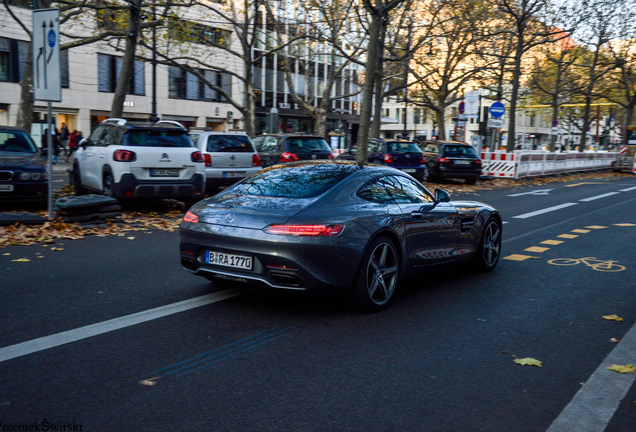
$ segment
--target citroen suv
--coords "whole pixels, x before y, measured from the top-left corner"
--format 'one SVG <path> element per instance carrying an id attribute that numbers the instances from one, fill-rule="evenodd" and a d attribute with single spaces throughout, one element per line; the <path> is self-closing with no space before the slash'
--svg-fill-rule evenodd
<path id="1" fill-rule="evenodd" d="M 76 194 L 81 195 L 90 192 L 101 193 L 119 199 L 150 198 L 173 198 L 181 200 L 190 205 L 204 197 L 205 187 L 204 157 L 194 144 L 185 127 L 174 121 L 161 121 L 153 124 L 130 122 L 123 119 L 107 119 L 97 126 L 91 135 L 80 143 L 78 150 L 74 153 L 73 174 Z"/>

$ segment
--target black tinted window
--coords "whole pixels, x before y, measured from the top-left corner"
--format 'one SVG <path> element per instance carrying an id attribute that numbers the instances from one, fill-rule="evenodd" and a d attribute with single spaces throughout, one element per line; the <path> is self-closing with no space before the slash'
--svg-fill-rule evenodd
<path id="1" fill-rule="evenodd" d="M 248 178 L 234 187 L 234 191 L 249 195 L 291 198 L 310 198 L 321 194 L 327 191 L 360 168 L 354 164 L 318 163 L 305 163 L 299 164 L 280 166 L 265 169 Z"/>
<path id="2" fill-rule="evenodd" d="M 18 131 L 0 131 L 0 151 L 5 152 L 37 153 L 37 148 L 31 139 L 26 133 Z"/>
<path id="3" fill-rule="evenodd" d="M 325 140 L 320 138 L 288 138 L 286 144 L 288 151 L 293 152 L 331 152 L 331 149 Z"/>
<path id="4" fill-rule="evenodd" d="M 252 144 L 249 138 L 246 136 L 209 135 L 207 138 L 206 152 L 254 152 Z"/>
<path id="5" fill-rule="evenodd" d="M 141 130 L 130 130 L 125 134 L 123 144 L 127 146 L 150 147 L 194 147 L 194 144 L 186 131 L 180 130 Z"/>
<path id="6" fill-rule="evenodd" d="M 444 148 L 444 156 L 452 157 L 455 156 L 460 156 L 477 157 L 476 153 L 473 148 L 468 146 L 452 145 L 445 145 Z"/>
<path id="7" fill-rule="evenodd" d="M 255 137 L 252 141 L 258 152 L 276 151 L 277 145 L 277 138 L 269 136 L 271 137 Z"/>
<path id="8" fill-rule="evenodd" d="M 386 177 L 382 178 L 376 179 L 364 185 L 357 193 L 358 197 L 371 202 L 382 204 L 389 204 L 394 202 L 390 194 L 387 189 L 387 187 L 392 187 L 392 183 L 388 182 Z"/>
<path id="9" fill-rule="evenodd" d="M 422 151 L 418 145 L 412 142 L 389 142 L 388 145 L 388 153 L 411 153 L 413 152 L 418 153 L 422 153 Z"/>
<path id="10" fill-rule="evenodd" d="M 390 179 L 391 185 L 388 189 L 395 202 L 399 204 L 416 203 L 429 203 L 434 201 L 432 197 L 418 184 L 408 178 L 399 176 L 392 176 Z"/>

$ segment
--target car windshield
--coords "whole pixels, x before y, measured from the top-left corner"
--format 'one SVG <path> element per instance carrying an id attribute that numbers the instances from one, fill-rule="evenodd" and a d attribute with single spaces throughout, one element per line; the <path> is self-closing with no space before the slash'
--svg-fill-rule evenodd
<path id="1" fill-rule="evenodd" d="M 475 150 L 471 147 L 467 146 L 455 145 L 446 145 L 444 148 L 444 156 L 455 157 L 477 157 Z"/>
<path id="2" fill-rule="evenodd" d="M 27 133 L 19 131 L 0 131 L 0 151 L 5 152 L 35 153 L 39 151 Z"/>
<path id="3" fill-rule="evenodd" d="M 140 129 L 138 130 L 128 130 L 124 136 L 124 145 L 128 146 L 143 147 L 194 147 L 194 144 L 187 132 L 182 130 L 148 130 Z"/>
<path id="4" fill-rule="evenodd" d="M 422 153 L 421 149 L 418 145 L 413 142 L 388 142 L 388 153 Z"/>
<path id="5" fill-rule="evenodd" d="M 211 135 L 207 137 L 206 152 L 254 152 L 252 144 L 250 140 L 247 136 L 237 135 L 238 136 L 216 135 Z"/>
<path id="6" fill-rule="evenodd" d="M 320 163 L 308 162 L 297 164 L 271 167 L 263 170 L 235 186 L 233 191 L 248 195 L 287 198 L 310 198 L 323 194 L 350 175 L 360 169 L 356 164 L 344 164 L 324 162 Z"/>
<path id="7" fill-rule="evenodd" d="M 287 138 L 287 149 L 292 152 L 331 152 L 331 149 L 325 140 L 320 138 Z"/>

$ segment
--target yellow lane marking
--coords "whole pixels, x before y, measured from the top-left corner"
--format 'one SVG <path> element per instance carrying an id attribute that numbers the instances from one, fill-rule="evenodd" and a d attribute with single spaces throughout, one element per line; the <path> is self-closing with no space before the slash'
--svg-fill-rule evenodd
<path id="1" fill-rule="evenodd" d="M 591 230 L 576 229 L 574 230 L 570 231 L 572 232 L 579 233 L 589 233 L 590 231 Z"/>
<path id="2" fill-rule="evenodd" d="M 584 228 L 593 229 L 604 229 L 608 227 L 604 226 L 592 225 L 594 226 L 588 226 Z"/>
<path id="3" fill-rule="evenodd" d="M 538 247 L 534 247 L 535 246 L 525 249 L 525 251 L 532 252 L 543 252 L 550 249 L 551 248 Z"/>
<path id="4" fill-rule="evenodd" d="M 531 256 L 516 254 L 515 254 L 502 258 L 504 259 L 516 261 L 523 261 L 527 259 L 539 259 L 536 257 Z"/>
<path id="5" fill-rule="evenodd" d="M 558 245 L 563 243 L 563 241 L 553 240 L 547 240 L 540 243 L 544 244 L 553 245 Z"/>
<path id="6" fill-rule="evenodd" d="M 572 239 L 578 237 L 578 235 L 564 234 L 558 236 L 559 238 L 563 238 Z"/>
<path id="7" fill-rule="evenodd" d="M 584 183 L 580 183 L 569 185 L 565 185 L 565 187 L 572 187 L 584 185 L 593 184 L 605 184 L 601 182 L 586 182 Z"/>
<path id="8" fill-rule="evenodd" d="M 621 223 L 619 224 L 613 224 L 616 226 L 620 226 L 624 227 L 631 226 L 636 226 L 636 224 L 626 223 Z"/>

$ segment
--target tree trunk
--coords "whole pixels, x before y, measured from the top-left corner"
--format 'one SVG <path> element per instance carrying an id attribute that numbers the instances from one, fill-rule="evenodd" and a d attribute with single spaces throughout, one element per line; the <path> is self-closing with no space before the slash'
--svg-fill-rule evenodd
<path id="1" fill-rule="evenodd" d="M 374 86 L 374 74 L 372 72 L 377 64 L 378 48 L 378 43 L 369 43 L 369 47 L 367 55 L 367 62 L 365 68 L 365 81 L 363 89 L 363 94 L 360 119 L 359 134 L 357 146 L 356 161 L 360 166 L 367 163 L 369 130 Z M 369 41 L 375 41 L 379 40 L 382 24 L 382 14 L 374 13 L 371 19 Z"/>
<path id="2" fill-rule="evenodd" d="M 630 131 L 626 128 L 632 124 L 634 118 L 634 114 L 636 102 L 636 97 L 633 97 L 628 105 L 625 110 L 625 114 L 623 128 L 622 126 L 623 136 L 622 145 L 627 145 L 628 143 Z"/>
<path id="3" fill-rule="evenodd" d="M 579 146 L 579 152 L 584 152 L 586 146 L 588 127 L 590 126 L 590 122 L 589 118 L 591 109 L 590 105 L 591 103 L 591 96 L 586 95 L 585 101 L 585 105 L 583 117 L 583 126 L 581 132 L 581 136 Z"/>
<path id="4" fill-rule="evenodd" d="M 445 140 L 446 138 L 445 123 L 445 108 L 443 104 L 443 102 L 436 111 L 436 116 L 438 124 L 438 140 Z"/>
<path id="5" fill-rule="evenodd" d="M 32 49 L 32 43 L 29 43 L 29 48 L 23 72 L 23 76 L 20 82 L 20 102 L 17 117 L 17 126 L 24 129 L 30 133 L 33 116 L 34 95 L 33 84 L 33 74 Z"/>
<path id="6" fill-rule="evenodd" d="M 326 138 L 327 134 L 326 128 L 327 122 L 327 110 L 324 106 L 326 102 L 322 102 L 320 106 L 314 111 L 314 116 L 315 120 L 314 127 L 314 134 L 322 137 Z M 323 97 L 323 101 L 325 100 Z"/>
<path id="7" fill-rule="evenodd" d="M 377 62 L 374 77 L 375 92 L 374 99 L 375 100 L 374 107 L 374 111 L 371 136 L 373 138 L 379 138 L 381 131 L 382 106 L 383 94 L 383 59 L 384 51 L 385 29 L 384 16 L 382 16 L 381 20 L 380 39 L 379 37 L 378 47 Z"/>
<path id="8" fill-rule="evenodd" d="M 119 75 L 111 108 L 110 117 L 115 119 L 123 116 L 123 105 L 134 69 L 134 63 L 137 40 L 140 22 L 140 12 L 141 0 L 135 0 L 131 4 L 128 21 L 128 31 L 126 41 L 125 51 L 121 70 Z"/>
<path id="9" fill-rule="evenodd" d="M 515 147 L 516 135 L 516 110 L 519 87 L 520 87 L 521 59 L 523 52 L 523 32 L 518 36 L 517 51 L 516 49 L 514 69 L 510 109 L 510 115 L 508 134 L 508 139 L 506 147 L 506 152 L 513 152 Z"/>

